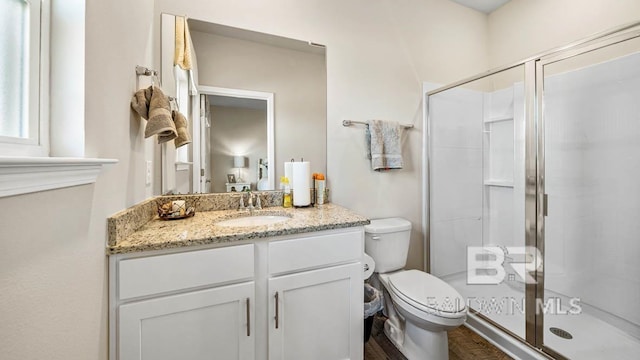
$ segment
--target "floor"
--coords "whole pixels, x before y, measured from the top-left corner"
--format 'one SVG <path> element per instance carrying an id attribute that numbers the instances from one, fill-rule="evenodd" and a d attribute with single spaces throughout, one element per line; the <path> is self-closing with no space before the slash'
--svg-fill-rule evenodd
<path id="1" fill-rule="evenodd" d="M 449 360 L 505 360 L 512 359 L 497 348 L 475 333 L 463 326 L 462 326 L 448 333 L 449 345 Z M 365 344 L 364 355 L 364 360 L 407 360 L 384 335 L 383 325 L 385 318 L 381 316 L 376 316 L 369 341 Z"/>

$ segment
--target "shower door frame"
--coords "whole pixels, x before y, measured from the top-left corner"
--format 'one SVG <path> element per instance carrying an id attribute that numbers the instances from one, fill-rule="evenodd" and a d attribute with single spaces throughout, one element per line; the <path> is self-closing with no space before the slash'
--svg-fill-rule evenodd
<path id="1" fill-rule="evenodd" d="M 429 108 L 429 97 L 453 88 L 518 67 L 524 66 L 525 150 L 525 245 L 528 249 L 536 249 L 544 260 L 545 228 L 545 218 L 548 206 L 545 192 L 544 113 L 544 66 L 636 38 L 640 38 L 640 20 L 613 29 L 598 33 L 586 38 L 506 66 L 497 68 L 424 93 L 424 104 L 423 169 L 423 211 L 424 249 L 430 249 L 430 213 L 431 205 L 430 186 L 431 170 L 430 166 L 431 142 L 431 124 Z M 544 345 L 544 314 L 537 314 L 536 308 L 538 301 L 544 301 L 544 261 L 532 276 L 537 282 L 525 285 L 525 339 L 521 338 L 493 320 L 472 309 L 475 315 L 543 355 L 561 359 L 567 358 Z M 425 251 L 424 260 L 426 271 L 431 273 L 430 252 Z M 527 256 L 535 257 L 537 255 L 529 252 Z"/>
<path id="2" fill-rule="evenodd" d="M 545 228 L 545 220 L 548 204 L 545 189 L 545 130 L 546 120 L 544 114 L 544 94 L 545 66 L 569 59 L 635 39 L 640 38 L 640 29 L 629 31 L 620 31 L 592 42 L 586 45 L 541 58 L 535 62 L 536 90 L 537 150 L 538 167 L 537 182 L 538 203 L 544 205 L 537 212 L 537 240 L 538 248 L 544 260 Z M 544 345 L 544 314 L 535 314 L 535 333 L 534 342 L 536 347 L 558 359 L 565 359 L 565 357 L 548 347 Z M 544 299 L 544 271 L 540 274 L 536 273 L 535 279 L 538 283 L 536 292 L 539 293 L 540 299 Z M 529 342 L 529 329 L 527 329 L 527 342 Z M 527 318 L 530 311 L 527 311 Z"/>

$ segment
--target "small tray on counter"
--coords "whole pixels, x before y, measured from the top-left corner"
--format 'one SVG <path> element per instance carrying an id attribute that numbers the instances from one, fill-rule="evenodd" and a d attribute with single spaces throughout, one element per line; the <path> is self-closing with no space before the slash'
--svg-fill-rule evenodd
<path id="1" fill-rule="evenodd" d="M 159 218 L 163 220 L 175 220 L 182 219 L 195 216 L 196 211 L 195 202 L 191 202 L 186 200 L 175 200 L 171 201 L 157 201 L 157 210 Z"/>

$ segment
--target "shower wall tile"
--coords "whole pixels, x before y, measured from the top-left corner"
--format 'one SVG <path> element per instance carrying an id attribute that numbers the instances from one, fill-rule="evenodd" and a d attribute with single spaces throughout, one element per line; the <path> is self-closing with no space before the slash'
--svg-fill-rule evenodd
<path id="1" fill-rule="evenodd" d="M 431 263 L 432 273 L 436 276 L 442 277 L 449 275 L 464 273 L 467 271 L 467 248 L 470 246 L 482 246 L 482 221 L 480 217 L 474 218 L 467 218 L 438 221 L 431 224 L 431 228 L 432 239 L 437 239 L 437 241 L 431 241 Z"/>
<path id="2" fill-rule="evenodd" d="M 444 220 L 466 217 L 481 217 L 482 213 L 482 151 L 478 149 L 443 148 L 438 150 L 436 155 L 432 156 L 432 187 L 437 190 L 431 194 L 432 206 L 438 210 L 433 217 Z"/>

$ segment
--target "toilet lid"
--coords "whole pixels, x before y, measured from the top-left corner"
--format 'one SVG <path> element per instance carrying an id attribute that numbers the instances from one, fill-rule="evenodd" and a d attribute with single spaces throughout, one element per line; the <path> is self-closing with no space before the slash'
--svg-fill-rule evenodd
<path id="1" fill-rule="evenodd" d="M 414 270 L 401 271 L 390 276 L 389 282 L 398 295 L 399 295 L 409 302 L 416 304 L 428 309 L 451 314 L 459 313 L 465 311 L 466 307 L 466 301 L 455 289 L 445 282 L 438 278 L 422 271 Z"/>

